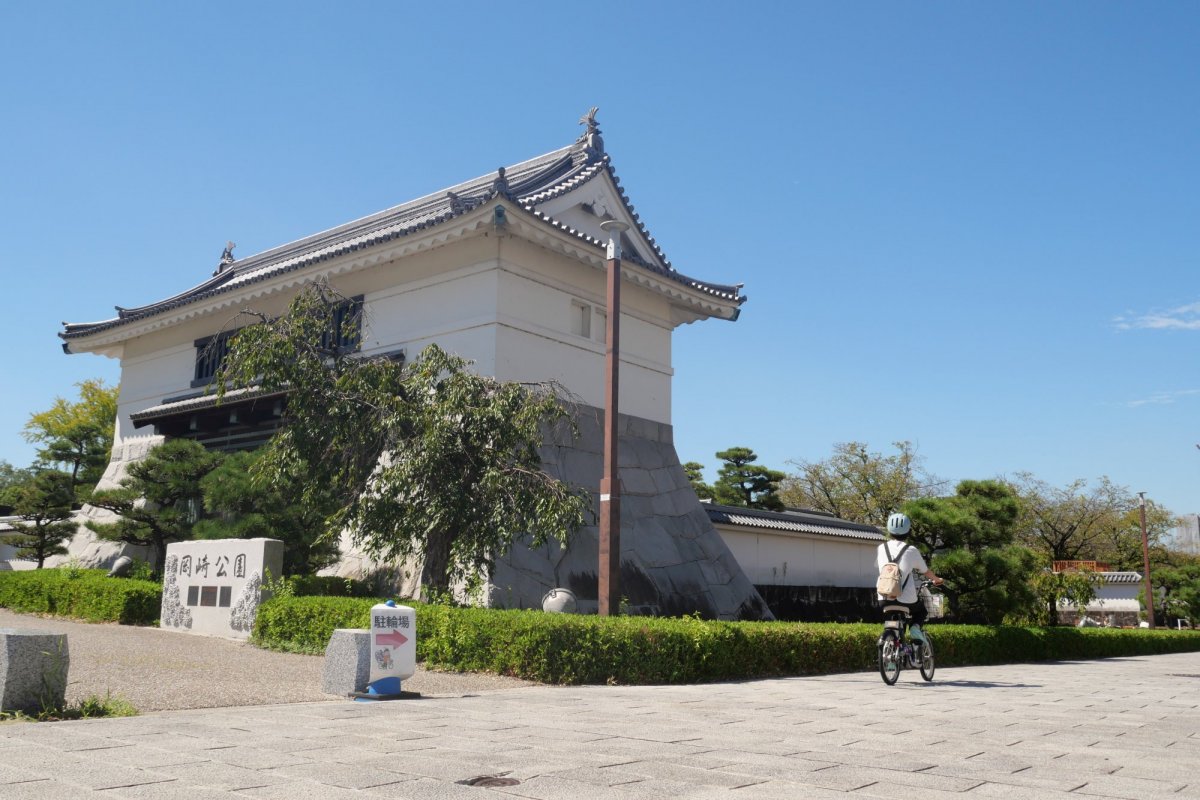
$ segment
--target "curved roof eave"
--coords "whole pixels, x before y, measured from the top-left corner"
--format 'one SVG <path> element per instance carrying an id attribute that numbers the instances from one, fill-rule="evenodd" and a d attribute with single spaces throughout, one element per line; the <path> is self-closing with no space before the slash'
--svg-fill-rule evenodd
<path id="1" fill-rule="evenodd" d="M 538 206 L 585 184 L 602 174 L 608 176 L 638 233 L 651 248 L 658 263 L 651 263 L 631 253 L 622 259 L 699 293 L 711 295 L 718 303 L 736 306 L 728 319 L 736 319 L 738 308 L 747 298 L 739 293 L 741 286 L 706 283 L 677 272 L 647 230 L 621 186 L 607 154 L 592 149 L 585 136 L 569 146 L 336 227 L 231 263 L 197 286 L 156 303 L 133 308 L 117 307 L 117 318 L 87 323 L 65 323 L 60 335 L 67 350 L 70 341 L 129 325 L 254 284 L 356 251 L 367 249 L 445 224 L 501 196 L 539 221 L 603 250 L 604 243 L 538 211 Z"/>

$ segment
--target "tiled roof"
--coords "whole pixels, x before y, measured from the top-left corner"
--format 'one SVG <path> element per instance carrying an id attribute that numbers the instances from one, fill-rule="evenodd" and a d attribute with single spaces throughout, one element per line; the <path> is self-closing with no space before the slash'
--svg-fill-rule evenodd
<path id="1" fill-rule="evenodd" d="M 822 512 L 802 510 L 776 512 L 703 503 L 711 522 L 743 527 L 762 528 L 778 531 L 824 535 L 877 542 L 882 542 L 885 536 L 873 526 L 850 522 Z"/>
<path id="2" fill-rule="evenodd" d="M 192 304 L 355 251 L 367 249 L 438 225 L 469 212 L 496 197 L 505 197 L 537 220 L 572 234 L 600 250 L 606 244 L 539 211 L 538 206 L 591 180 L 603 173 L 608 173 L 637 229 L 653 249 L 656 264 L 626 252 L 624 259 L 651 272 L 692 289 L 740 305 L 745 299 L 738 286 L 703 282 L 676 272 L 643 224 L 620 185 L 608 155 L 594 147 L 598 139 L 586 133 L 571 145 L 369 216 L 244 259 L 232 261 L 210 279 L 171 298 L 136 308 L 117 308 L 117 318 L 87 323 L 65 323 L 59 337 L 69 340 L 128 324 L 167 311 Z"/>
<path id="3" fill-rule="evenodd" d="M 1136 584 L 1142 580 L 1142 575 L 1134 571 L 1115 571 L 1111 572 L 1102 572 L 1098 573 L 1108 584 Z"/>
<path id="4" fill-rule="evenodd" d="M 168 401 L 132 414 L 130 418 L 135 427 L 140 427 L 157 419 L 185 412 L 191 412 L 214 408 L 218 405 L 218 396 L 214 393 L 207 393 Z M 230 405 L 246 401 L 280 398 L 286 396 L 286 391 L 265 392 L 259 386 L 229 390 L 225 394 L 220 403 Z"/>

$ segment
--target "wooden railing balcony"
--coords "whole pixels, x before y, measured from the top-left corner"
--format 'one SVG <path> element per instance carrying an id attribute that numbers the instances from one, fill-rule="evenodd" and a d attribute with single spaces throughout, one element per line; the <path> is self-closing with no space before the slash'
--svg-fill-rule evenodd
<path id="1" fill-rule="evenodd" d="M 1052 571 L 1056 573 L 1074 571 L 1111 572 L 1109 563 L 1096 561 L 1089 560 L 1056 560 L 1052 562 Z"/>

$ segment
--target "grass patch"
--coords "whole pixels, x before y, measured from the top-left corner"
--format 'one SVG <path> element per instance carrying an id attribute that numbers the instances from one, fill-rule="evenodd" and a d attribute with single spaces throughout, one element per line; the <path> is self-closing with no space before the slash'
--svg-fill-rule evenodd
<path id="1" fill-rule="evenodd" d="M 108 694 L 103 697 L 93 695 L 74 703 L 69 703 L 63 708 L 44 709 L 36 714 L 27 714 L 23 712 L 0 712 L 0 722 L 47 722 L 112 717 L 130 717 L 139 714 L 133 705 L 121 697 Z"/>

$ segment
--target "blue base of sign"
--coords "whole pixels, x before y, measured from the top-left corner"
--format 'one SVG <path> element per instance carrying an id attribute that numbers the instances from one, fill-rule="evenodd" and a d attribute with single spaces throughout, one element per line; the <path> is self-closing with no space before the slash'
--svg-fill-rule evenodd
<path id="1" fill-rule="evenodd" d="M 400 678 L 394 677 L 386 677 L 367 684 L 367 693 L 353 693 L 353 697 L 356 702 L 365 702 L 399 699 L 406 695 L 402 692 Z"/>

